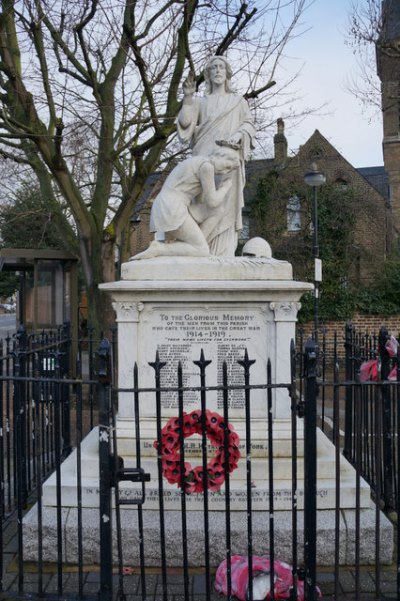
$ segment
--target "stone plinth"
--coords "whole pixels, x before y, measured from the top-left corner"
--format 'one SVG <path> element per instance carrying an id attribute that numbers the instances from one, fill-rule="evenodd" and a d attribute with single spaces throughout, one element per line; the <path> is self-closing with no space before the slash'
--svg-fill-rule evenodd
<path id="1" fill-rule="evenodd" d="M 230 381 L 235 384 L 243 381 L 243 370 L 235 361 L 243 358 L 246 347 L 250 358 L 256 361 L 251 371 L 251 384 L 266 384 L 267 360 L 271 360 L 273 382 L 290 383 L 290 342 L 295 336 L 295 325 L 301 295 L 312 288 L 311 284 L 293 281 L 291 264 L 271 259 L 240 258 L 224 259 L 217 257 L 195 259 L 177 257 L 128 262 L 122 266 L 122 281 L 102 285 L 101 289 L 111 294 L 118 324 L 119 346 L 119 388 L 132 388 L 134 361 L 138 364 L 140 379 L 139 385 L 146 388 L 154 386 L 154 371 L 148 363 L 154 361 L 157 349 L 161 360 L 168 364 L 161 374 L 161 386 L 177 386 L 177 364 L 181 362 L 185 376 L 184 386 L 199 386 L 199 370 L 192 362 L 200 358 L 200 350 L 212 362 L 207 371 L 207 386 L 221 384 L 220 375 L 223 361 L 227 360 Z M 133 418 L 132 394 L 122 392 L 119 397 L 119 430 L 121 437 Z M 288 391 L 278 390 L 274 399 L 274 416 L 278 418 L 290 418 Z M 252 418 L 265 417 L 265 391 L 254 391 L 252 398 Z M 162 417 L 166 418 L 177 414 L 177 394 L 169 393 L 162 397 Z M 243 419 L 244 411 L 243 394 L 232 394 L 229 407 L 231 419 Z M 154 419 L 155 409 L 149 396 L 142 401 L 140 420 Z M 185 395 L 185 408 L 188 412 L 198 407 L 198 394 L 192 392 Z M 222 395 L 208 396 L 207 405 L 210 410 L 222 411 Z"/>

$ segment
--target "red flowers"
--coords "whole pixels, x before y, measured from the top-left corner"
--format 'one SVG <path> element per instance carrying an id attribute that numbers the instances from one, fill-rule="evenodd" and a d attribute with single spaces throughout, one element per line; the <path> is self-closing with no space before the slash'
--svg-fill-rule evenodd
<path id="1" fill-rule="evenodd" d="M 207 464 L 207 488 L 211 491 L 218 491 L 225 480 L 225 463 L 230 474 L 237 467 L 240 456 L 239 445 L 240 439 L 230 423 L 225 425 L 224 418 L 217 413 L 205 410 L 205 431 L 210 444 L 218 449 L 215 455 Z M 204 492 L 204 479 L 203 466 L 192 467 L 188 462 L 184 462 L 184 476 L 181 475 L 180 444 L 180 429 L 179 418 L 171 417 L 161 432 L 161 449 L 163 474 L 169 483 L 184 487 L 187 494 Z M 195 434 L 202 435 L 202 418 L 201 411 L 195 410 L 188 414 L 183 413 L 183 439 Z M 225 432 L 226 428 L 228 433 L 228 445 L 227 462 L 225 458 Z M 158 449 L 158 444 L 156 440 L 152 445 Z"/>
<path id="2" fill-rule="evenodd" d="M 274 580 L 271 584 L 271 561 L 269 557 L 265 556 L 257 556 L 253 555 L 252 560 L 253 586 L 253 598 L 267 600 L 271 599 L 273 590 L 274 599 L 279 600 L 292 598 L 293 594 L 293 567 L 282 561 L 274 560 Z M 231 595 L 241 601 L 245 601 L 248 599 L 249 569 L 249 564 L 248 557 L 237 555 L 231 555 Z M 218 567 L 215 577 L 215 590 L 219 593 L 224 595 L 228 594 L 227 560 L 224 560 Z M 297 579 L 297 597 L 298 601 L 304 601 L 304 580 Z M 322 598 L 321 590 L 316 586 L 315 595 L 315 599 Z"/>

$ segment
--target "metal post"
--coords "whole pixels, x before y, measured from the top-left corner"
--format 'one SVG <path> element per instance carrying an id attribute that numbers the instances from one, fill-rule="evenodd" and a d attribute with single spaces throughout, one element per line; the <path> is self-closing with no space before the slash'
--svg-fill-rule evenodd
<path id="1" fill-rule="evenodd" d="M 111 483 L 112 479 L 110 455 L 111 434 L 110 423 L 110 378 L 111 374 L 110 359 L 110 345 L 107 339 L 103 339 L 96 353 L 97 359 L 97 371 L 98 383 L 97 387 L 99 410 L 99 445 L 100 497 L 99 507 L 100 513 L 100 588 L 98 596 L 99 601 L 112 601 L 113 597 L 112 574 L 112 526 L 111 503 Z"/>
<path id="2" fill-rule="evenodd" d="M 317 192 L 317 188 L 315 185 L 313 188 L 313 244 L 314 266 L 314 334 L 315 342 L 318 343 L 319 312 L 319 293 L 320 271 L 319 264 L 320 266 L 319 253 L 318 226 L 318 215 Z"/>
<path id="3" fill-rule="evenodd" d="M 309 338 L 306 344 L 304 354 L 305 380 L 304 451 L 304 554 L 305 570 L 304 597 L 305 601 L 315 601 L 316 597 L 316 521 L 317 517 L 316 496 L 317 489 L 316 485 L 317 473 L 317 415 L 316 404 L 318 392 L 317 379 L 317 346 L 316 341 Z"/>
<path id="4" fill-rule="evenodd" d="M 393 439 L 392 413 L 391 408 L 391 390 L 390 386 L 383 384 L 381 389 L 382 391 L 382 424 L 383 454 L 382 458 L 383 462 L 383 497 L 386 509 L 392 509 L 395 507 L 393 486 L 393 463 L 392 459 Z M 379 350 L 380 378 L 382 382 L 387 381 L 391 369 L 390 358 L 389 354 L 386 348 L 386 344 L 390 337 L 386 328 L 382 327 L 379 333 Z"/>
<path id="5" fill-rule="evenodd" d="M 18 554 L 18 593 L 23 592 L 24 580 L 24 558 L 23 535 L 22 525 L 23 519 L 23 511 L 26 507 L 26 486 L 24 480 L 24 475 L 26 471 L 24 464 L 25 459 L 23 455 L 23 442 L 24 422 L 22 414 L 24 406 L 21 397 L 21 390 L 22 382 L 18 380 L 21 374 L 20 354 L 18 350 L 12 353 L 13 359 L 14 394 L 13 403 L 14 435 L 14 451 L 13 456 L 15 464 L 15 477 L 14 482 L 16 494 L 17 508 L 17 518 L 18 528 L 17 532 Z"/>
<path id="6" fill-rule="evenodd" d="M 345 424 L 344 445 L 343 454 L 348 460 L 352 459 L 353 419 L 353 403 L 354 387 L 349 384 L 345 388 Z M 354 379 L 353 360 L 353 326 L 350 321 L 346 323 L 345 330 L 345 373 L 346 381 L 350 382 Z"/>
<path id="7" fill-rule="evenodd" d="M 23 507 L 26 508 L 28 495 L 27 468 L 26 420 L 26 408 L 27 404 L 26 393 L 26 384 L 23 380 L 17 381 L 15 387 L 15 405 L 14 412 L 16 423 L 15 430 L 16 434 L 15 439 L 17 459 L 17 479 L 21 484 L 19 492 L 21 502 Z M 27 337 L 25 326 L 20 325 L 15 336 L 17 343 L 16 347 L 15 370 L 15 375 L 22 378 L 26 377 Z"/>
<path id="8" fill-rule="evenodd" d="M 71 426 L 70 422 L 71 418 L 71 410 L 69 390 L 69 386 L 67 384 L 61 386 L 62 394 L 62 425 L 63 447 L 62 451 L 63 457 L 67 457 L 72 452 L 71 435 Z M 64 322 L 61 332 L 62 342 L 60 349 L 61 378 L 67 378 L 70 376 L 70 358 L 71 336 L 70 322 Z"/>
<path id="9" fill-rule="evenodd" d="M 313 234 L 313 246 L 314 268 L 314 337 L 316 342 L 318 342 L 319 309 L 319 284 L 322 280 L 322 265 L 319 256 L 318 229 L 318 216 L 317 193 L 317 188 L 326 182 L 325 176 L 319 172 L 315 163 L 313 163 L 309 171 L 304 176 L 304 182 L 313 189 L 313 208 L 312 212 Z"/>

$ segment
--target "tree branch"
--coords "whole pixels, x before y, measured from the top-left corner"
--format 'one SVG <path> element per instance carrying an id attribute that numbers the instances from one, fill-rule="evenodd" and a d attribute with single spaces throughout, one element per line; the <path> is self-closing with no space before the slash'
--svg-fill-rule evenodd
<path id="1" fill-rule="evenodd" d="M 269 89 L 275 85 L 276 85 L 276 81 L 269 81 L 268 83 L 260 88 L 259 88 L 250 92 L 246 92 L 243 97 L 247 100 L 256 98 Z"/>

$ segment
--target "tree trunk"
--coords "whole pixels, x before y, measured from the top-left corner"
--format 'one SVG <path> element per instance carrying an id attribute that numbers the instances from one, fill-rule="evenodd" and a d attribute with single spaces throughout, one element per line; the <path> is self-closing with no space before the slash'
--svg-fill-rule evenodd
<path id="1" fill-rule="evenodd" d="M 114 254 L 114 241 L 108 238 L 102 242 L 95 232 L 90 241 L 85 240 L 81 237 L 80 251 L 82 268 L 84 277 L 87 294 L 88 308 L 88 326 L 94 329 L 94 334 L 95 338 L 99 339 L 104 336 L 110 337 L 111 333 L 111 329 L 115 324 L 114 316 L 109 295 L 103 292 L 99 289 L 99 285 L 103 282 L 115 280 Z"/>

